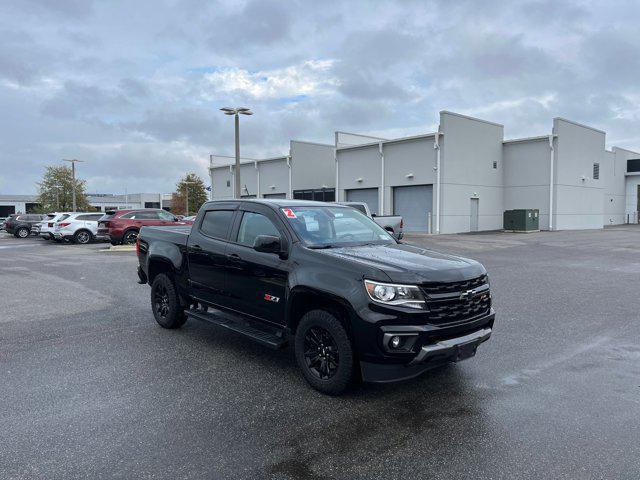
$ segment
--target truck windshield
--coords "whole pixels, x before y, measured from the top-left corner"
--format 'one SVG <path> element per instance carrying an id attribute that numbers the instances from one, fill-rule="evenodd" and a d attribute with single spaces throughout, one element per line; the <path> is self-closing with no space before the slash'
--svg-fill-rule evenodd
<path id="1" fill-rule="evenodd" d="M 390 234 L 366 216 L 354 209 L 348 207 L 316 206 L 297 207 L 281 208 L 284 215 L 290 223 L 297 234 L 304 242 L 308 246 L 312 248 L 327 248 L 351 245 L 370 244 L 392 244 L 396 243 Z"/>

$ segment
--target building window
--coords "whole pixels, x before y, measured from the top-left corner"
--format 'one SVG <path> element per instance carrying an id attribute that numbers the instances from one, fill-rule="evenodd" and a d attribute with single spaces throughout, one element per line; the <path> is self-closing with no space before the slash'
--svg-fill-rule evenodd
<path id="1" fill-rule="evenodd" d="M 640 159 L 630 159 L 628 160 L 627 161 L 627 172 L 640 172 Z"/>
<path id="2" fill-rule="evenodd" d="M 297 190 L 293 191 L 293 199 L 311 200 L 327 202 L 331 202 L 335 201 L 335 189 L 331 188 L 332 189 L 326 188 L 325 189 L 319 188 L 321 189 Z"/>
<path id="3" fill-rule="evenodd" d="M 598 180 L 599 178 L 599 163 L 594 163 L 593 166 L 593 178 L 594 180 Z"/>
<path id="4" fill-rule="evenodd" d="M 226 186 L 228 187 L 232 186 L 230 184 L 230 180 L 227 180 L 226 182 Z"/>
<path id="5" fill-rule="evenodd" d="M 493 161 L 493 169 L 497 169 L 498 163 L 497 161 Z"/>

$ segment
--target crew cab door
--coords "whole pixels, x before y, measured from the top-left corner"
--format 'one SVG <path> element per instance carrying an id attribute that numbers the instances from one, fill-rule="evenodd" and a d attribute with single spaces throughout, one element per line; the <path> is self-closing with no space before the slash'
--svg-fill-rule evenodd
<path id="1" fill-rule="evenodd" d="M 271 208 L 256 204 L 247 204 L 239 206 L 238 215 L 231 236 L 231 241 L 227 248 L 227 289 L 229 293 L 230 306 L 235 310 L 246 315 L 276 324 L 284 325 L 288 279 L 290 268 L 290 262 L 273 253 L 257 252 L 252 248 L 257 235 L 267 235 L 280 236 L 282 245 L 289 245 L 290 241 L 281 220 Z"/>
<path id="2" fill-rule="evenodd" d="M 196 220 L 193 226 L 187 242 L 187 252 L 189 275 L 191 283 L 191 295 L 204 302 L 223 307 L 227 306 L 226 293 L 225 295 L 227 261 L 226 256 L 227 243 L 235 215 L 236 205 L 230 204 L 219 204 L 203 212 Z"/>

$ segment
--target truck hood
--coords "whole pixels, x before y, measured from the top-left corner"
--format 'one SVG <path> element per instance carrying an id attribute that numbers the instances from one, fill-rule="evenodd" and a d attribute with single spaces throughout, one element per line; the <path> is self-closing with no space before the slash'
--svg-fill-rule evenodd
<path id="1" fill-rule="evenodd" d="M 404 244 L 392 244 L 390 245 L 377 245 L 355 246 L 318 250 L 323 254 L 336 258 L 365 265 L 379 270 L 388 276 L 390 281 L 401 283 L 445 282 L 462 281 L 475 278 L 487 272 L 479 262 L 461 257 L 437 252 L 420 247 Z"/>

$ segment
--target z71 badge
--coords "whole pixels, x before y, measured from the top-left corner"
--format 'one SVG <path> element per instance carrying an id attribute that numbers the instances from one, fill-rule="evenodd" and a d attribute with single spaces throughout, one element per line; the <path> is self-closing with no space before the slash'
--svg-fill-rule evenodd
<path id="1" fill-rule="evenodd" d="M 272 302 L 277 303 L 279 302 L 280 298 L 269 294 L 265 294 L 264 296 L 264 300 Z"/>

